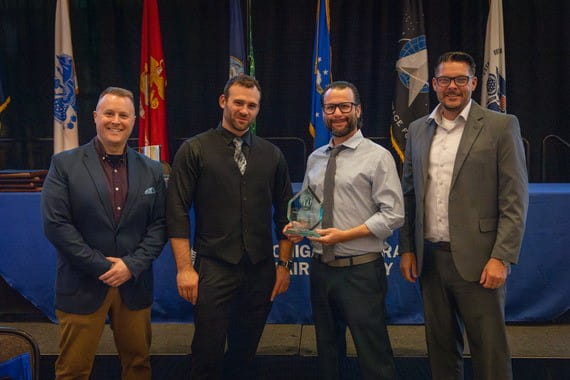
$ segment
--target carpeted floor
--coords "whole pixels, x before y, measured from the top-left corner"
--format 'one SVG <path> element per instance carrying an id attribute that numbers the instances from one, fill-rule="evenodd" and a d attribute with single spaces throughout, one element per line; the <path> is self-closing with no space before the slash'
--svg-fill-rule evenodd
<path id="1" fill-rule="evenodd" d="M 513 358 L 513 371 L 515 380 L 570 380 L 570 324 L 556 324 L 552 325 L 511 325 L 507 327 Z M 317 365 L 314 327 L 310 325 L 267 325 L 258 350 L 258 356 L 256 360 L 258 379 L 285 380 L 310 380 L 319 378 Z M 153 380 L 176 379 L 186 379 L 191 365 L 190 344 L 193 332 L 193 324 L 153 324 L 153 341 L 151 351 L 151 360 L 153 371 Z M 430 375 L 423 326 L 399 326 L 388 326 L 400 380 L 413 380 L 430 379 Z M 54 365 L 57 355 L 58 325 L 47 322 L 0 322 L 0 325 L 20 328 L 31 334 L 39 344 L 41 353 L 41 380 L 54 380 Z M 93 380 L 111 380 L 120 378 L 120 364 L 113 342 L 111 331 L 107 325 L 100 343 L 91 378 Z M 355 349 L 348 333 L 348 359 L 342 364 L 344 380 L 359 380 L 359 372 Z M 466 351 L 466 380 L 472 380 L 471 365 L 467 348 Z"/>

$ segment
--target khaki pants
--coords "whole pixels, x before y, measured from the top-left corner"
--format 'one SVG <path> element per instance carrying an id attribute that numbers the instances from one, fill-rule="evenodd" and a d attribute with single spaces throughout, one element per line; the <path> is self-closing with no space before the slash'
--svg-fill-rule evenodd
<path id="1" fill-rule="evenodd" d="M 131 310 L 123 303 L 118 288 L 110 288 L 102 305 L 96 312 L 87 315 L 67 313 L 56 309 L 56 315 L 60 323 L 60 354 L 55 365 L 56 376 L 57 380 L 78 379 L 89 379 L 96 351 L 104 328 L 106 316 L 109 315 L 115 343 L 121 360 L 123 380 L 151 380 L 151 373 L 149 353 L 151 341 L 150 307 L 140 310 Z"/>

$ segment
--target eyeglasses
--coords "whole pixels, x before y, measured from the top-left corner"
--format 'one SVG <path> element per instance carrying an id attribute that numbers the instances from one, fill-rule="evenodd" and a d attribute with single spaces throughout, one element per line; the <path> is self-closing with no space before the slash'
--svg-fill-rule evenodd
<path id="1" fill-rule="evenodd" d="M 456 85 L 462 87 L 467 85 L 472 77 L 470 76 L 459 76 L 453 77 L 441 76 L 435 78 L 436 81 L 439 86 L 446 87 L 450 85 L 452 80 L 453 81 L 454 81 Z"/>
<path id="2" fill-rule="evenodd" d="M 347 113 L 351 112 L 353 108 L 356 104 L 351 102 L 342 102 L 344 103 L 334 104 L 324 104 L 322 105 L 322 109 L 324 113 L 329 115 L 335 113 L 337 106 L 342 113 Z"/>

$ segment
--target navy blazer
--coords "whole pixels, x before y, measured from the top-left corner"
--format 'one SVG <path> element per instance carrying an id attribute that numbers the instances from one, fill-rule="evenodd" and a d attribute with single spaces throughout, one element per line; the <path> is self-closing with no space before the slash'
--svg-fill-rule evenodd
<path id="1" fill-rule="evenodd" d="M 109 287 L 97 278 L 111 268 L 111 264 L 105 257 L 120 257 L 133 275 L 131 279 L 119 287 L 122 299 L 129 309 L 136 310 L 151 306 L 153 298 L 153 284 L 152 263 L 161 252 L 166 240 L 165 215 L 165 186 L 160 163 L 153 161 L 127 147 L 128 189 L 126 202 L 119 223 L 114 222 L 111 200 L 102 166 L 93 141 L 75 149 L 54 155 L 42 192 L 41 208 L 45 235 L 57 250 L 57 268 L 55 304 L 56 309 L 70 313 L 87 314 L 95 312 L 101 305 Z"/>

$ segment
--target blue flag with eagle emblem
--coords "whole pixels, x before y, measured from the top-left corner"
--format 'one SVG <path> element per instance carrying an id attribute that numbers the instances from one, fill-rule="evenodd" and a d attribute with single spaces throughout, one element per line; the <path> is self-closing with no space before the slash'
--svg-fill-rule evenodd
<path id="1" fill-rule="evenodd" d="M 490 0 L 486 34 L 483 73 L 482 78 L 481 105 L 498 112 L 506 113 L 506 79 L 505 50 L 503 24 L 503 19 L 502 0 Z"/>
<path id="2" fill-rule="evenodd" d="M 55 23 L 55 64 L 54 87 L 54 154 L 77 147 L 78 145 L 77 116 L 76 94 L 78 89 L 73 54 L 69 13 L 68 0 L 57 0 Z"/>
<path id="3" fill-rule="evenodd" d="M 329 0 L 318 0 L 315 38 L 314 42 L 312 79 L 311 94 L 312 99 L 311 114 L 311 121 L 309 126 L 309 130 L 314 139 L 314 149 L 329 143 L 331 135 L 324 123 L 321 107 L 321 95 L 324 87 L 332 81 L 331 76 L 331 59 L 330 34 Z"/>
<path id="4" fill-rule="evenodd" d="M 230 0 L 230 22 L 229 45 L 229 77 L 230 79 L 240 74 L 244 74 L 245 58 L 245 48 L 243 30 L 242 14 L 241 9 L 240 0 Z"/>
<path id="5" fill-rule="evenodd" d="M 404 154 L 409 123 L 429 113 L 428 55 L 421 0 L 405 0 L 403 6 L 402 33 L 399 41 L 400 47 L 399 56 L 396 64 L 397 78 L 394 91 L 392 107 L 393 115 L 390 127 L 391 142 L 401 161 L 404 162 Z"/>

